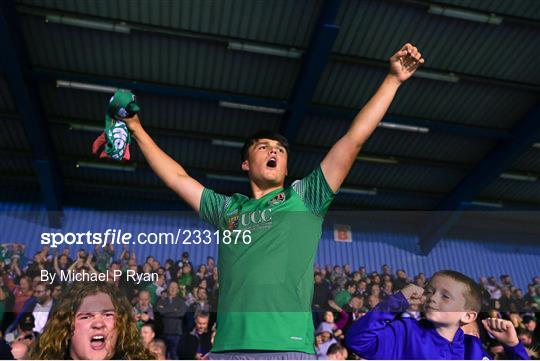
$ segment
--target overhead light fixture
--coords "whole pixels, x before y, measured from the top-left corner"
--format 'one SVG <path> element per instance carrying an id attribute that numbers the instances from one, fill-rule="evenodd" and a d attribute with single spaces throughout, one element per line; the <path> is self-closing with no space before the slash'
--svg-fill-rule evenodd
<path id="1" fill-rule="evenodd" d="M 82 124 L 74 123 L 70 123 L 69 126 L 69 130 L 92 131 L 90 132 L 103 132 L 103 127 L 92 125 Z"/>
<path id="2" fill-rule="evenodd" d="M 126 34 L 130 34 L 131 28 L 123 22 L 117 23 L 100 21 L 88 20 L 61 15 L 45 15 L 45 22 L 57 23 L 58 24 L 73 26 L 97 30 L 114 32 Z"/>
<path id="3" fill-rule="evenodd" d="M 104 170 L 110 170 L 119 171 L 132 172 L 136 170 L 136 164 L 130 165 L 114 164 L 102 162 L 96 162 L 78 161 L 76 164 L 76 168 L 88 168 Z"/>
<path id="4" fill-rule="evenodd" d="M 478 201 L 472 201 L 468 203 L 470 204 L 469 205 L 492 208 L 503 208 L 503 204 L 500 202 L 496 202 Z"/>
<path id="5" fill-rule="evenodd" d="M 398 164 L 399 162 L 398 160 L 392 157 L 385 158 L 385 157 L 370 156 L 364 155 L 358 155 L 357 160 L 368 162 L 378 163 L 385 164 Z"/>
<path id="6" fill-rule="evenodd" d="M 231 181 L 240 182 L 249 182 L 249 179 L 246 177 L 232 176 L 215 174 L 211 173 L 209 173 L 205 175 L 208 179 L 219 180 Z"/>
<path id="7" fill-rule="evenodd" d="M 56 86 L 59 87 L 91 91 L 107 93 L 114 93 L 119 88 L 114 87 L 91 84 L 72 81 L 58 80 L 56 82 Z"/>
<path id="8" fill-rule="evenodd" d="M 241 148 L 243 147 L 243 143 L 235 141 L 231 141 L 216 139 L 212 139 L 212 145 L 218 146 L 222 146 L 234 148 Z"/>
<path id="9" fill-rule="evenodd" d="M 247 110 L 266 113 L 277 114 L 283 114 L 287 111 L 284 109 L 274 108 L 261 106 L 257 106 L 240 103 L 229 102 L 225 101 L 220 101 L 219 104 L 222 107 L 233 109 Z"/>
<path id="10" fill-rule="evenodd" d="M 526 174 L 510 173 L 502 173 L 499 178 L 520 181 L 535 182 L 539 179 L 535 176 Z"/>
<path id="11" fill-rule="evenodd" d="M 303 51 L 293 48 L 285 48 L 281 47 L 265 46 L 247 43 L 241 42 L 229 42 L 227 48 L 227 49 L 231 50 L 235 50 L 248 52 L 260 54 L 277 56 L 297 59 L 302 57 Z"/>
<path id="12" fill-rule="evenodd" d="M 464 20 L 485 23 L 496 25 L 501 25 L 503 18 L 492 13 L 490 14 L 472 11 L 440 6 L 435 5 L 431 5 L 429 8 L 428 13 L 435 15 L 438 15 Z"/>
<path id="13" fill-rule="evenodd" d="M 460 78 L 453 73 L 444 73 L 425 70 L 419 69 L 414 74 L 414 76 L 421 78 L 432 80 L 448 82 L 452 83 L 456 83 L 459 82 Z"/>
<path id="14" fill-rule="evenodd" d="M 380 122 L 378 126 L 384 128 L 396 130 L 408 131 L 411 132 L 423 133 L 427 133 L 429 132 L 429 128 L 425 127 L 413 126 L 394 123 L 386 122 Z"/>
<path id="15" fill-rule="evenodd" d="M 351 194 L 356 195 L 366 195 L 373 196 L 377 195 L 378 192 L 376 188 L 367 189 L 357 188 L 348 188 L 344 187 L 339 189 L 339 193 Z"/>

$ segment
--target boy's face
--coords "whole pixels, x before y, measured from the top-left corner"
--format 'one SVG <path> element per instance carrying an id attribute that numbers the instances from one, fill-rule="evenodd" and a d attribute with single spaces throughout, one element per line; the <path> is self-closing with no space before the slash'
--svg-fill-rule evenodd
<path id="1" fill-rule="evenodd" d="M 115 326 L 115 319 L 116 315 L 112 301 L 109 295 L 102 293 L 99 293 L 85 297 L 76 313 L 73 325 L 73 332 L 70 344 L 70 355 L 73 360 L 88 359 L 86 360 L 99 359 L 111 359 L 115 353 L 117 337 L 117 332 Z"/>
<path id="2" fill-rule="evenodd" d="M 363 299 L 362 299 L 358 297 L 352 297 L 350 303 L 352 308 L 355 309 L 359 309 L 363 304 Z"/>
<path id="3" fill-rule="evenodd" d="M 141 330 L 140 331 L 141 338 L 144 345 L 148 345 L 154 338 L 155 337 L 155 333 L 154 332 L 150 326 L 142 326 Z"/>
<path id="4" fill-rule="evenodd" d="M 277 141 L 263 138 L 258 140 L 248 148 L 248 159 L 242 163 L 242 170 L 248 171 L 250 179 L 255 181 L 273 185 L 283 185 L 287 172 L 287 152 L 284 146 Z"/>
<path id="5" fill-rule="evenodd" d="M 330 311 L 326 311 L 323 318 L 325 322 L 329 323 L 333 323 L 334 321 L 334 316 L 332 312 Z"/>
<path id="6" fill-rule="evenodd" d="M 462 283 L 457 281 L 450 277 L 442 275 L 436 275 L 430 282 L 425 290 L 425 294 L 426 299 L 424 305 L 424 311 L 427 319 L 436 324 L 443 326 L 459 326 L 462 324 L 467 324 L 475 320 L 477 316 L 477 312 L 467 309 L 465 295 L 467 291 L 467 286 Z"/>
<path id="7" fill-rule="evenodd" d="M 327 331 L 326 331 L 321 334 L 321 340 L 324 344 L 324 342 L 327 342 L 331 339 L 332 335 Z"/>
<path id="8" fill-rule="evenodd" d="M 530 347 L 532 344 L 532 339 L 529 335 L 523 334 L 522 334 L 518 336 L 518 337 L 521 343 L 526 347 Z"/>

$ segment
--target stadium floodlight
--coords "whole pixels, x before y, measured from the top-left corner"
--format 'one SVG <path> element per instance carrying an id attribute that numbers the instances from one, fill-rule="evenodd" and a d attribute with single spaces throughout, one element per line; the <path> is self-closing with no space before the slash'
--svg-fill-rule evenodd
<path id="1" fill-rule="evenodd" d="M 233 109 L 247 110 L 266 113 L 277 114 L 284 114 L 286 110 L 284 109 L 274 108 L 261 106 L 257 106 L 240 103 L 229 102 L 225 101 L 220 101 L 219 104 L 222 107 Z"/>
<path id="2" fill-rule="evenodd" d="M 496 202 L 478 201 L 472 201 L 468 203 L 471 205 L 483 207 L 496 208 L 503 208 L 503 203 L 501 202 Z"/>
<path id="3" fill-rule="evenodd" d="M 384 164 L 398 164 L 399 162 L 398 160 L 392 157 L 379 157 L 375 156 L 359 155 L 357 158 L 357 160 L 368 162 Z"/>
<path id="4" fill-rule="evenodd" d="M 115 32 L 125 34 L 130 34 L 131 28 L 123 22 L 118 23 L 99 21 L 76 18 L 71 17 L 62 15 L 45 15 L 45 22 L 55 23 L 64 25 L 73 26 L 97 30 Z"/>
<path id="5" fill-rule="evenodd" d="M 242 148 L 244 143 L 235 141 L 230 141 L 218 139 L 212 139 L 211 144 L 217 146 L 221 146 L 235 148 Z"/>
<path id="6" fill-rule="evenodd" d="M 91 84 L 72 81 L 58 80 L 57 79 L 56 84 L 57 88 L 58 87 L 75 89 L 107 93 L 114 93 L 119 88 L 114 87 Z"/>
<path id="7" fill-rule="evenodd" d="M 414 74 L 415 77 L 427 79 L 431 80 L 442 81 L 446 82 L 455 83 L 459 82 L 460 78 L 453 73 L 444 73 L 418 69 Z"/>
<path id="8" fill-rule="evenodd" d="M 287 48 L 270 46 L 266 46 L 241 42 L 229 42 L 227 48 L 231 50 L 236 50 L 254 53 L 260 54 L 277 56 L 297 59 L 302 57 L 303 51 L 293 48 Z"/>
<path id="9" fill-rule="evenodd" d="M 428 13 L 435 15 L 439 15 L 463 20 L 485 23 L 495 25 L 499 25 L 503 22 L 503 18 L 492 13 L 488 14 L 474 11 L 459 9 L 455 8 L 445 7 L 435 5 L 431 5 L 429 8 Z"/>
<path id="10" fill-rule="evenodd" d="M 522 181 L 531 182 L 535 182 L 538 180 L 537 176 L 527 174 L 511 173 L 501 173 L 500 178 L 504 179 Z"/>
<path id="11" fill-rule="evenodd" d="M 129 165 L 115 164 L 108 163 L 102 162 L 96 162 L 78 161 L 75 166 L 78 168 L 88 168 L 104 170 L 110 170 L 119 171 L 132 172 L 136 170 L 136 164 Z"/>
<path id="12" fill-rule="evenodd" d="M 378 192 L 376 188 L 368 188 L 370 189 L 362 188 L 349 188 L 345 187 L 339 189 L 339 193 L 351 194 L 354 195 L 361 195 L 376 196 Z"/>
<path id="13" fill-rule="evenodd" d="M 209 173 L 207 173 L 206 176 L 208 179 L 217 180 L 221 180 L 239 182 L 249 182 L 249 180 L 247 177 L 233 176 L 224 175 Z"/>
<path id="14" fill-rule="evenodd" d="M 82 131 L 99 132 L 103 132 L 103 126 L 99 127 L 101 126 L 83 124 L 75 123 L 70 123 L 69 126 L 69 130 L 78 130 Z"/>
<path id="15" fill-rule="evenodd" d="M 411 132 L 424 133 L 428 133 L 430 129 L 426 127 L 414 126 L 400 124 L 388 122 L 384 122 L 380 122 L 378 126 L 384 128 L 396 130 L 408 131 Z"/>

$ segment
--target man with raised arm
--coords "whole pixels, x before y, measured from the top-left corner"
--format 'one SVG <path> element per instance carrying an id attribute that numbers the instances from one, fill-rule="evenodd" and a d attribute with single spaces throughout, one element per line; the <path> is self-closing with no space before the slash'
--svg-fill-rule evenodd
<path id="1" fill-rule="evenodd" d="M 311 310 L 313 287 L 313 262 L 321 235 L 323 218 L 330 204 L 350 170 L 361 148 L 382 119 L 401 84 L 409 78 L 424 61 L 416 47 L 407 43 L 390 58 L 390 71 L 374 95 L 356 116 L 347 132 L 330 150 L 317 168 L 304 178 L 296 181 L 289 188 L 284 188 L 289 153 L 287 139 L 273 132 L 263 131 L 249 137 L 243 147 L 241 169 L 247 173 L 252 191 L 252 198 L 238 194 L 227 196 L 216 193 L 189 176 L 183 167 L 161 150 L 144 130 L 137 116 L 126 121 L 150 166 L 158 176 L 205 220 L 221 231 L 218 266 L 220 273 L 220 287 L 216 337 L 210 358 L 221 359 L 249 358 L 254 359 L 314 359 L 314 331 Z M 224 243 L 226 231 L 240 231 L 240 241 Z"/>

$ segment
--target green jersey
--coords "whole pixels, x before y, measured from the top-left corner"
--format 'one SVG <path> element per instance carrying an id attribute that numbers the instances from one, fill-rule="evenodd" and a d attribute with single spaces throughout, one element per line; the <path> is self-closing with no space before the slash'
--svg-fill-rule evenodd
<path id="1" fill-rule="evenodd" d="M 213 348 L 214 352 L 234 350 L 264 350 L 314 352 L 314 330 L 311 311 L 311 303 L 313 291 L 313 264 L 322 231 L 323 218 L 333 198 L 334 194 L 325 179 L 321 169 L 317 167 L 311 174 L 301 180 L 296 181 L 286 189 L 280 188 L 258 199 L 250 199 L 243 195 L 224 196 L 207 189 L 203 191 L 200 207 L 200 217 L 221 230 L 218 265 L 220 287 L 217 320 L 217 329 Z M 240 232 L 239 241 L 223 243 L 225 230 Z M 250 242 L 246 241 L 245 235 L 250 235 Z"/>

